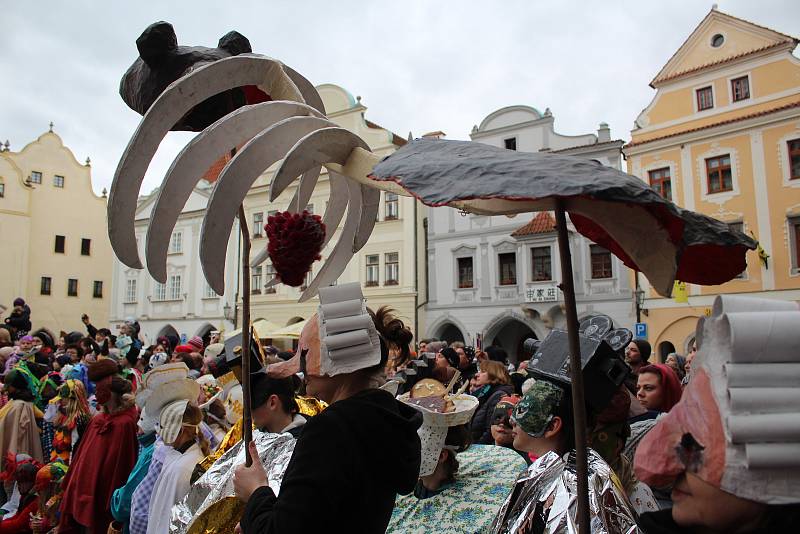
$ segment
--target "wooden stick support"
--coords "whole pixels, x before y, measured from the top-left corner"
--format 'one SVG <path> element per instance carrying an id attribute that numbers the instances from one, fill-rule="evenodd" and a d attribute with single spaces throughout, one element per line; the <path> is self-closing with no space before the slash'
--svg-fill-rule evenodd
<path id="1" fill-rule="evenodd" d="M 578 508 L 576 520 L 579 534 L 590 534 L 590 520 L 588 490 L 588 466 L 586 446 L 587 440 L 586 433 L 587 421 L 579 340 L 577 312 L 574 290 L 571 255 L 563 199 L 556 199 L 555 208 L 562 279 L 561 286 L 564 295 L 569 347 L 569 361 L 573 410 L 576 456 L 576 471 Z"/>

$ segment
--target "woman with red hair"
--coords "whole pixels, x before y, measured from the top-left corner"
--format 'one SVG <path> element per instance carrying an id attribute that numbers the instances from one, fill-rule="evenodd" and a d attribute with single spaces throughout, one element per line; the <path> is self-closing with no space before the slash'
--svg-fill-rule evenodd
<path id="1" fill-rule="evenodd" d="M 637 398 L 642 406 L 649 411 L 668 412 L 680 399 L 682 391 L 679 378 L 673 369 L 666 364 L 651 364 L 640 368 L 637 383 Z"/>

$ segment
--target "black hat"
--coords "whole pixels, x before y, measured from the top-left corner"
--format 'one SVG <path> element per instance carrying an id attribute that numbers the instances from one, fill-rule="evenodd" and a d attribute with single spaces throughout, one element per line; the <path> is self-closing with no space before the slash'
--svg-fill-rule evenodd
<path id="1" fill-rule="evenodd" d="M 260 371 L 251 375 L 251 405 L 252 409 L 256 409 L 263 405 L 271 395 L 276 394 L 284 404 L 285 408 L 289 408 L 294 396 L 294 383 L 291 377 L 283 378 L 277 378 L 269 377 L 266 373 L 262 368 Z"/>

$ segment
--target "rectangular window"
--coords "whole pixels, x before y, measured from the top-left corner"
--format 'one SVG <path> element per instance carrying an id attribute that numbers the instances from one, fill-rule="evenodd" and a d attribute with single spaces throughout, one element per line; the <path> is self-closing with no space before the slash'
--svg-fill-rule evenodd
<path id="1" fill-rule="evenodd" d="M 369 287 L 379 286 L 379 255 L 366 255 L 366 281 L 365 286 Z"/>
<path id="2" fill-rule="evenodd" d="M 794 139 L 796 140 L 791 140 L 787 143 L 789 155 L 790 177 L 792 179 L 800 179 L 800 139 Z"/>
<path id="3" fill-rule="evenodd" d="M 314 204 L 312 203 L 310 203 L 306 206 L 305 211 L 306 211 L 310 214 L 314 214 Z"/>
<path id="4" fill-rule="evenodd" d="M 513 138 L 504 139 L 504 147 L 509 150 L 517 150 L 517 140 L 514 136 Z"/>
<path id="5" fill-rule="evenodd" d="M 42 182 L 42 173 L 39 171 L 32 171 L 30 177 L 30 183 L 35 184 L 41 184 Z"/>
<path id="6" fill-rule="evenodd" d="M 393 253 L 385 253 L 385 285 L 399 285 L 399 253 L 395 252 Z"/>
<path id="7" fill-rule="evenodd" d="M 253 225 L 252 230 L 254 238 L 261 237 L 263 236 L 264 230 L 263 212 L 257 212 L 253 214 Z"/>
<path id="8" fill-rule="evenodd" d="M 172 300 L 181 300 L 181 286 L 182 284 L 181 275 L 171 275 L 169 278 L 169 298 Z"/>
<path id="9" fill-rule="evenodd" d="M 457 259 L 458 277 L 458 288 L 474 288 L 473 263 L 473 257 L 463 257 Z"/>
<path id="10" fill-rule="evenodd" d="M 513 253 L 502 253 L 498 255 L 499 267 L 499 285 L 517 285 L 516 268 L 516 254 L 512 252 Z"/>
<path id="11" fill-rule="evenodd" d="M 82 237 L 81 244 L 81 255 L 88 256 L 90 255 L 91 245 L 91 239 L 83 238 Z"/>
<path id="12" fill-rule="evenodd" d="M 795 274 L 800 273 L 800 217 L 788 219 L 791 239 L 790 244 L 790 249 L 792 253 L 791 257 L 792 263 L 792 269 Z"/>
<path id="13" fill-rule="evenodd" d="M 0 198 L 4 198 L 5 190 L 5 184 L 1 182 L 0 183 Z"/>
<path id="14" fill-rule="evenodd" d="M 57 253 L 65 253 L 65 236 L 57 235 L 55 237 L 55 243 L 54 252 Z"/>
<path id="15" fill-rule="evenodd" d="M 733 102 L 749 99 L 750 97 L 749 79 L 748 76 L 744 76 L 731 80 L 731 91 Z"/>
<path id="16" fill-rule="evenodd" d="M 166 300 L 167 296 L 166 285 L 156 281 L 154 288 L 154 297 L 156 301 L 162 301 Z"/>
<path id="17" fill-rule="evenodd" d="M 251 273 L 251 280 L 250 293 L 256 295 L 260 295 L 262 290 L 262 266 L 258 265 L 260 266 L 253 267 Z"/>
<path id="18" fill-rule="evenodd" d="M 51 277 L 41 277 L 40 290 L 40 295 L 51 295 L 51 287 L 52 281 Z"/>
<path id="19" fill-rule="evenodd" d="M 53 185 L 58 188 L 63 188 L 65 180 L 64 176 L 56 175 L 55 174 L 53 182 Z"/>
<path id="20" fill-rule="evenodd" d="M 548 247 L 535 247 L 531 249 L 532 269 L 532 281 L 548 281 L 552 280 L 552 270 L 551 247 L 547 246 Z"/>
<path id="21" fill-rule="evenodd" d="M 671 191 L 671 180 L 670 167 L 648 171 L 650 185 L 659 195 L 668 200 L 672 200 Z"/>
<path id="22" fill-rule="evenodd" d="M 125 303 L 135 303 L 137 300 L 137 279 L 127 279 L 126 282 Z M 163 284 L 157 284 L 160 285 L 163 287 Z"/>
<path id="23" fill-rule="evenodd" d="M 78 280 L 76 279 L 68 279 L 68 283 L 67 294 L 69 296 L 78 296 Z"/>
<path id="24" fill-rule="evenodd" d="M 275 278 L 277 273 L 274 267 L 271 263 L 267 263 L 265 268 L 266 276 L 265 284 Z M 276 294 L 276 288 L 273 284 L 273 286 L 266 288 L 265 291 L 266 294 Z"/>
<path id="25" fill-rule="evenodd" d="M 606 279 L 612 277 L 612 263 L 610 251 L 598 245 L 590 245 L 591 265 L 591 279 Z"/>
<path id="26" fill-rule="evenodd" d="M 173 232 L 171 238 L 170 242 L 170 246 L 169 253 L 174 254 L 182 253 L 182 232 Z"/>
<path id="27" fill-rule="evenodd" d="M 700 111 L 713 108 L 713 91 L 711 86 L 709 86 L 696 90 L 697 106 L 697 110 Z"/>
<path id="28" fill-rule="evenodd" d="M 399 215 L 399 204 L 398 195 L 394 193 L 387 192 L 385 195 L 385 220 L 394 220 L 398 219 Z"/>
<path id="29" fill-rule="evenodd" d="M 709 194 L 733 190 L 731 163 L 730 154 L 706 159 L 706 166 L 708 190 Z"/>
<path id="30" fill-rule="evenodd" d="M 204 298 L 208 299 L 211 298 L 217 298 L 218 296 L 211 286 L 206 282 L 204 288 Z"/>
<path id="31" fill-rule="evenodd" d="M 103 282 L 101 281 L 94 281 L 93 286 L 93 298 L 103 298 Z"/>
<path id="32" fill-rule="evenodd" d="M 278 214 L 278 210 L 269 210 L 267 214 L 268 218 L 274 216 Z"/>

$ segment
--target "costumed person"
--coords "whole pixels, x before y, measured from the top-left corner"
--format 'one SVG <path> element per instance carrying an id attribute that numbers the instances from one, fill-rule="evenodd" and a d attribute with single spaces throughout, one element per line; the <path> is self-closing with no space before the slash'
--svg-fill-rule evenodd
<path id="1" fill-rule="evenodd" d="M 110 512 L 110 502 L 113 491 L 124 484 L 136 461 L 138 445 L 136 438 L 138 414 L 134 401 L 131 383 L 120 376 L 118 364 L 113 360 L 103 358 L 89 365 L 88 378 L 96 384 L 96 398 L 101 411 L 91 419 L 74 456 L 64 482 L 64 489 L 58 533 L 62 534 L 77 533 L 86 530 L 93 532 L 106 532 L 113 518 Z"/>
<path id="2" fill-rule="evenodd" d="M 15 486 L 13 498 L 3 507 L 5 511 L 0 520 L 0 534 L 21 534 L 32 532 L 29 525 L 31 513 L 37 513 L 38 507 L 37 495 L 34 487 L 37 471 L 41 468 L 42 464 L 34 459 L 27 455 L 17 455 L 9 454 L 5 461 L 6 467 L 0 478 L 8 482 L 13 482 Z"/>
<path id="3" fill-rule="evenodd" d="M 387 531 L 401 533 L 486 533 L 518 474 L 527 464 L 518 454 L 505 448 L 489 445 L 471 445 L 469 422 L 478 407 L 478 400 L 473 396 L 461 394 L 414 397 L 416 390 L 412 388 L 410 394 L 403 394 L 400 399 L 419 410 L 425 421 L 418 431 L 422 443 L 420 477 L 412 495 L 398 495 Z M 446 388 L 439 383 L 437 392 Z"/>
<path id="4" fill-rule="evenodd" d="M 514 408 L 519 401 L 521 397 L 516 395 L 502 397 L 495 407 L 491 417 L 491 434 L 494 441 L 494 445 L 498 446 L 505 447 L 516 452 L 526 461 L 526 465 L 531 463 L 532 460 L 528 453 L 514 449 L 513 444 L 514 437 L 511 419 Z"/>
<path id="5" fill-rule="evenodd" d="M 66 465 L 70 465 L 75 447 L 87 428 L 91 419 L 88 401 L 83 383 L 74 379 L 68 379 L 58 388 L 58 395 L 51 400 L 45 415 L 45 420 L 51 420 L 54 430 L 53 444 L 49 461 L 59 460 Z"/>
<path id="6" fill-rule="evenodd" d="M 202 411 L 195 403 L 200 394 L 200 387 L 195 381 L 187 378 L 160 386 L 146 401 L 145 408 L 147 413 L 159 413 L 158 433 L 164 444 L 168 446 L 161 471 L 154 485 L 149 508 L 148 534 L 163 534 L 169 532 L 172 507 L 176 504 L 189 492 L 191 475 L 196 464 L 210 453 L 208 442 L 199 428 L 203 418 Z"/>
<path id="7" fill-rule="evenodd" d="M 171 448 L 157 436 L 148 467 L 140 466 L 145 472 L 140 483 L 136 485 L 131 496 L 128 530 L 131 534 L 146 534 L 148 528 L 150 504 L 154 486 L 161 473 L 166 455 Z M 147 428 L 151 425 L 156 428 L 160 413 L 155 412 L 151 414 L 147 409 L 146 402 L 155 390 L 172 383 L 181 383 L 187 379 L 189 370 L 183 362 L 177 363 L 167 363 L 159 366 L 144 375 L 142 387 L 137 393 L 136 402 L 143 412 L 139 422 Z M 122 510 L 125 503 L 119 502 L 117 509 Z M 118 518 L 124 528 L 125 522 Z"/>
<path id="8" fill-rule="evenodd" d="M 337 531 L 384 532 L 389 522 L 396 495 L 412 491 L 419 475 L 420 443 L 417 431 L 422 419 L 417 411 L 394 398 L 391 393 L 378 389 L 385 381 L 383 373 L 391 346 L 407 346 L 412 340 L 412 333 L 386 308 L 379 309 L 372 318 L 368 313 L 359 283 L 321 288 L 319 312 L 308 321 L 301 334 L 298 353 L 292 360 L 270 366 L 272 376 L 287 377 L 301 371 L 307 382 L 306 392 L 329 403 L 329 407 L 306 424 L 282 480 L 278 497 L 267 484 L 267 476 L 261 463 L 255 461 L 251 467 L 239 466 L 233 478 L 237 496 L 247 503 L 240 524 L 243 533 Z M 314 514 L 308 514 L 308 502 L 316 502 Z M 251 444 L 251 453 L 255 458 L 258 449 Z"/>
<path id="9" fill-rule="evenodd" d="M 35 396 L 32 378 L 21 369 L 16 369 L 9 370 L 4 379 L 4 390 L 10 399 L 0 411 L 0 456 L 4 462 L 8 453 L 17 454 L 26 454 L 39 462 L 43 462 L 43 454 L 40 433 L 36 420 L 43 417 L 43 413 L 36 408 L 34 404 Z"/>
<path id="10" fill-rule="evenodd" d="M 641 516 L 640 523 L 649 534 L 702 532 L 715 533 L 764 533 L 795 532 L 800 524 L 800 458 L 798 446 L 800 411 L 797 394 L 800 374 L 800 310 L 795 302 L 735 296 L 719 296 L 714 302 L 711 316 L 700 320 L 697 327 L 698 352 L 692 363 L 692 376 L 680 400 L 643 439 L 637 450 L 634 463 L 637 476 L 652 487 L 672 486 L 673 508 Z"/>
<path id="11" fill-rule="evenodd" d="M 57 513 L 60 505 L 62 493 L 61 482 L 67 471 L 67 466 L 59 461 L 46 464 L 40 468 L 36 475 L 34 488 L 37 493 L 38 506 L 36 512 L 30 515 L 30 529 L 34 534 L 48 532 L 57 524 Z"/>
<path id="12" fill-rule="evenodd" d="M 198 377 L 197 382 L 201 389 L 201 399 L 203 401 L 200 407 L 204 414 L 206 424 L 214 436 L 214 440 L 216 444 L 221 443 L 230 428 L 225 418 L 226 414 L 225 407 L 221 399 L 222 389 L 218 384 L 216 378 L 209 374 Z"/>
<path id="13" fill-rule="evenodd" d="M 58 395 L 59 388 L 63 382 L 61 375 L 56 372 L 50 372 L 40 381 L 39 394 L 41 400 L 41 404 L 40 408 L 45 411 L 44 417 L 41 424 L 41 439 L 44 459 L 50 459 L 53 447 L 54 435 L 55 430 L 52 419 L 47 417 L 47 410 L 50 405 L 50 401 Z"/>
<path id="14" fill-rule="evenodd" d="M 293 382 L 292 378 L 273 378 L 264 373 L 253 374 L 251 381 L 251 402 L 253 425 L 263 432 L 278 433 L 288 432 L 295 438 L 299 438 L 307 421 L 306 417 L 300 413 L 295 398 Z"/>

